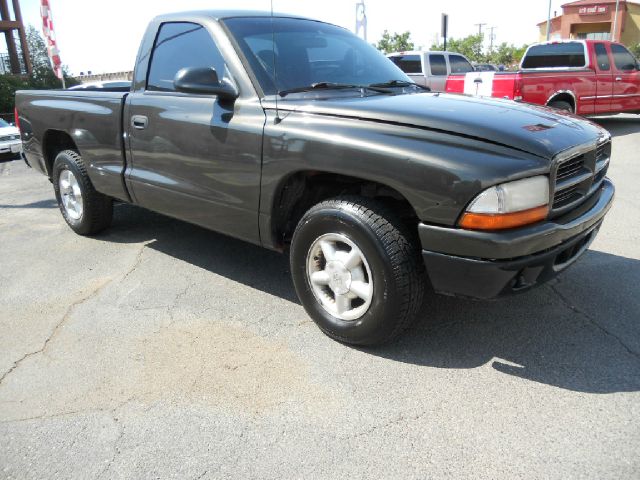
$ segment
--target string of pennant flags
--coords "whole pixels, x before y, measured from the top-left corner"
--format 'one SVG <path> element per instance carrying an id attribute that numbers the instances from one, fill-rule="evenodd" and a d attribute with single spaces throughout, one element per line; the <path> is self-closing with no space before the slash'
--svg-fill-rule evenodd
<path id="1" fill-rule="evenodd" d="M 41 12 L 43 33 L 46 41 L 49 58 L 54 72 L 57 78 L 61 79 L 63 82 L 63 89 L 64 87 L 64 81 L 60 56 L 56 40 L 54 27 L 49 0 L 41 0 Z"/>

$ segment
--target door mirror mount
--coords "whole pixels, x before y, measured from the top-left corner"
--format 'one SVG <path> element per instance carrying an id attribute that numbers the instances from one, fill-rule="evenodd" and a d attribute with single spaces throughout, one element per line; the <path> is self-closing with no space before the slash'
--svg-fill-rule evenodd
<path id="1" fill-rule="evenodd" d="M 237 89 L 229 82 L 225 79 L 219 80 L 216 70 L 212 67 L 187 67 L 178 71 L 174 79 L 174 86 L 177 91 L 185 93 L 205 94 L 218 96 L 222 100 L 235 100 L 239 95 Z"/>

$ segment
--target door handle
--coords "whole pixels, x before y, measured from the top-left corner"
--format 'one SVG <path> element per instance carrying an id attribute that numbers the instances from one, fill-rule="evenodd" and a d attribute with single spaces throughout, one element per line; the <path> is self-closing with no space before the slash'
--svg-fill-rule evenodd
<path id="1" fill-rule="evenodd" d="M 622 81 L 622 77 L 617 77 L 616 76 L 615 81 Z"/>
<path id="2" fill-rule="evenodd" d="M 144 129 L 148 126 L 148 119 L 146 116 L 140 115 L 135 115 L 131 117 L 131 124 L 133 128 L 141 130 Z"/>

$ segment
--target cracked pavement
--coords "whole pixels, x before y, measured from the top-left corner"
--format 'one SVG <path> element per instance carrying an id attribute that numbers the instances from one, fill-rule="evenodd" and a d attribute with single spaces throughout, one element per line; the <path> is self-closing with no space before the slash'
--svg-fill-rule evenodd
<path id="1" fill-rule="evenodd" d="M 49 182 L 19 161 L 0 163 L 0 479 L 83 478 L 417 478 L 563 478 L 636 479 L 640 474 L 640 196 L 637 188 L 640 117 L 623 115 L 597 120 L 614 134 L 613 159 L 609 174 L 617 186 L 617 200 L 590 251 L 557 280 L 532 292 L 498 302 L 475 302 L 429 296 L 417 325 L 395 344 L 375 349 L 350 348 L 326 338 L 309 320 L 296 298 L 284 256 L 128 205 L 116 205 L 113 228 L 93 239 L 76 236 L 63 224 Z"/>

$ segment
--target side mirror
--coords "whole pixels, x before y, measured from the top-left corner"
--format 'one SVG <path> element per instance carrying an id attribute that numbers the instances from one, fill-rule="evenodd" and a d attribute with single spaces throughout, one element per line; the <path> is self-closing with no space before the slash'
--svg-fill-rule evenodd
<path id="1" fill-rule="evenodd" d="M 238 93 L 235 87 L 225 80 L 219 81 L 216 70 L 212 67 L 187 67 L 178 71 L 174 79 L 174 86 L 177 91 L 187 93 L 217 95 L 220 99 L 229 100 L 233 100 L 238 97 Z"/>

